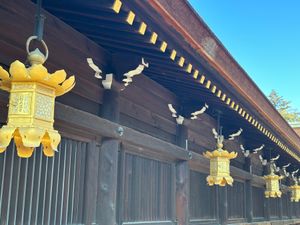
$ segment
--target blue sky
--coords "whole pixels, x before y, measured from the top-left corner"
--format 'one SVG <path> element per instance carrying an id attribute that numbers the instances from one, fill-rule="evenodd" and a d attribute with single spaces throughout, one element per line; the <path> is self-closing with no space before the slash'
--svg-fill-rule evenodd
<path id="1" fill-rule="evenodd" d="M 215 0 L 188 0 L 191 4 L 232 55 L 262 90 L 267 96 L 273 88 L 281 95 L 288 100 L 292 102 L 292 106 L 300 111 L 300 1 L 296 0 Z"/>

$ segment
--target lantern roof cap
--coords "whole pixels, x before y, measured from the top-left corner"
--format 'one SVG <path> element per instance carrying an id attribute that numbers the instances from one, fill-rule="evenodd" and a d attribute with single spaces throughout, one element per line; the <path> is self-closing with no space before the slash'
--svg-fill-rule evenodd
<path id="1" fill-rule="evenodd" d="M 205 152 L 204 155 L 206 158 L 215 158 L 219 157 L 222 158 L 233 159 L 237 157 L 237 152 L 229 152 L 226 150 L 221 149 L 217 149 L 212 152 L 208 151 Z"/>
<path id="2" fill-rule="evenodd" d="M 24 67 L 26 66 L 18 60 L 15 60 L 10 66 L 9 72 L 8 72 L 0 66 L 0 89 L 10 92 L 11 86 L 13 82 L 34 82 L 38 83 L 43 84 L 51 88 L 55 89 L 56 96 L 60 96 L 70 91 L 75 85 L 75 77 L 71 76 L 66 80 L 67 75 L 65 70 L 59 70 L 52 73 L 48 73 L 48 70 L 41 64 L 34 64 L 28 68 Z M 37 60 L 39 58 L 33 57 Z"/>

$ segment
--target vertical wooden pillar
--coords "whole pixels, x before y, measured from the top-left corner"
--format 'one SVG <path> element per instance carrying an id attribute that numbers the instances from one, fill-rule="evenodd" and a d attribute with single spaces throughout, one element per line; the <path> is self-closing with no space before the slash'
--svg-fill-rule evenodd
<path id="1" fill-rule="evenodd" d="M 91 224 L 95 224 L 96 218 L 97 193 L 98 189 L 98 177 L 99 155 L 99 148 L 97 148 L 97 146 L 96 142 L 92 142 L 88 144 L 87 154 L 86 165 L 86 171 L 85 186 L 84 203 L 83 218 L 84 224 L 90 225 Z"/>
<path id="2" fill-rule="evenodd" d="M 107 139 L 102 142 L 100 153 L 100 161 L 98 194 L 97 209 L 97 223 L 100 225 L 116 225 L 117 217 L 117 193 L 118 187 L 117 189 L 118 182 L 117 184 L 118 178 L 118 160 L 120 145 L 120 141 L 113 139 Z"/>
<path id="3" fill-rule="evenodd" d="M 245 158 L 245 163 L 244 167 L 245 171 L 246 171 L 252 174 L 252 160 L 250 156 Z"/>
<path id="4" fill-rule="evenodd" d="M 189 192 L 190 186 L 189 166 L 187 161 L 180 161 L 176 163 L 176 210 L 177 224 L 180 225 L 188 225 L 189 223 Z M 185 148 L 186 146 L 186 141 L 188 138 L 188 131 L 186 126 L 182 125 L 178 125 L 177 132 L 177 143 L 180 147 Z"/>
<path id="5" fill-rule="evenodd" d="M 245 211 L 246 209 L 246 217 L 248 222 L 251 223 L 253 220 L 253 203 L 252 199 L 253 197 L 252 180 L 246 180 L 245 184 L 246 204 Z M 250 173 L 252 173 L 252 164 L 251 157 L 247 157 L 245 160 L 245 170 Z"/>
<path id="6" fill-rule="evenodd" d="M 225 225 L 227 224 L 228 220 L 228 199 L 227 190 L 227 186 L 222 187 L 220 186 L 218 187 L 219 203 L 219 216 L 220 224 Z"/>
<path id="7" fill-rule="evenodd" d="M 117 208 L 118 174 L 118 163 L 120 147 L 120 141 L 116 139 L 108 138 L 104 137 L 101 144 L 100 152 L 99 167 L 98 186 L 97 209 L 97 224 L 102 225 L 117 225 Z M 109 90 L 105 90 L 104 95 L 104 101 L 101 108 L 101 116 L 106 119 L 110 120 L 114 122 L 119 122 L 119 94 L 117 91 Z"/>
<path id="8" fill-rule="evenodd" d="M 105 90 L 104 92 L 103 99 L 103 103 L 101 107 L 101 117 L 102 117 L 111 121 L 115 122 L 119 122 L 120 109 L 119 108 L 119 92 L 114 90 Z"/>

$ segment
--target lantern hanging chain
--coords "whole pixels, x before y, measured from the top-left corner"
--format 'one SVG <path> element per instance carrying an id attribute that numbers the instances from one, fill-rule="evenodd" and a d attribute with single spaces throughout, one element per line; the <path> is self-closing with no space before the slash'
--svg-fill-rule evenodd
<path id="1" fill-rule="evenodd" d="M 37 6 L 36 10 L 35 19 L 34 36 L 38 37 L 37 38 L 37 40 L 42 41 L 43 39 L 44 26 L 44 22 L 46 17 L 42 14 L 42 0 L 37 0 Z"/>

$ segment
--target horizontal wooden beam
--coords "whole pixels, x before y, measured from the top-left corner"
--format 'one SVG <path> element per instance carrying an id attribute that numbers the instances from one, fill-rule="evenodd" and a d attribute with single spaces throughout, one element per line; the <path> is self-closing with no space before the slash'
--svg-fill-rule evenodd
<path id="1" fill-rule="evenodd" d="M 55 112 L 55 116 L 56 120 L 60 121 L 69 125 L 76 127 L 81 128 L 94 135 L 101 135 L 99 136 L 114 138 L 140 147 L 140 150 L 149 150 L 162 152 L 172 158 L 180 160 L 188 160 L 189 156 L 188 152 L 183 149 L 179 147 L 146 134 L 136 131 L 132 129 L 109 121 L 99 117 L 83 111 L 58 103 L 57 103 Z"/>

